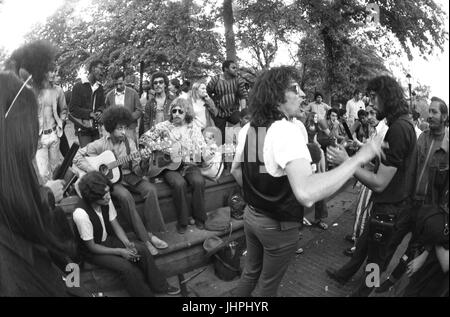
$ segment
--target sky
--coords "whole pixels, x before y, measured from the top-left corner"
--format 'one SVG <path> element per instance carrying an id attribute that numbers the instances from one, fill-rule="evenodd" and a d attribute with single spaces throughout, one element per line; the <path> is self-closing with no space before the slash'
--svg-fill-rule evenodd
<path id="1" fill-rule="evenodd" d="M 24 37 L 32 28 L 37 23 L 45 22 L 46 18 L 55 12 L 64 2 L 64 0 L 3 0 L 3 5 L 0 6 L 0 45 L 10 52 L 21 45 L 24 41 Z M 434 56 L 430 56 L 427 61 L 417 56 L 412 62 L 404 61 L 404 65 L 412 77 L 411 81 L 414 90 L 414 84 L 418 82 L 431 87 L 431 95 L 438 96 L 449 102 L 449 43 L 447 40 L 444 53 L 439 52 Z M 280 64 L 290 59 L 286 48 L 280 51 L 275 61 L 275 64 Z M 447 15 L 449 14 L 449 4 L 448 0 L 434 0 L 442 6 Z M 405 83 L 404 74 L 399 72 L 393 74 Z M 82 0 L 79 7 L 88 4 L 90 0 Z M 449 30 L 449 23 L 447 19 L 446 24 L 446 29 Z"/>

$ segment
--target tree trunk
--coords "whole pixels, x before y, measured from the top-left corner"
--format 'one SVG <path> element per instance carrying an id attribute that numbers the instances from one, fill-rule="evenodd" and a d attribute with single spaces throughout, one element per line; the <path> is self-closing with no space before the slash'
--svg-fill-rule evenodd
<path id="1" fill-rule="evenodd" d="M 232 0 L 223 0 L 223 15 L 225 32 L 226 52 L 226 56 L 227 60 L 232 60 L 236 61 L 236 52 L 235 35 L 233 29 L 233 25 L 234 19 L 233 15 Z"/>
<path id="2" fill-rule="evenodd" d="M 325 54 L 325 65 L 326 73 L 324 89 L 323 94 L 325 95 L 324 98 L 328 105 L 332 106 L 331 101 L 332 103 L 332 96 L 334 85 L 334 75 L 335 59 L 333 49 L 333 40 L 329 32 L 328 28 L 324 28 L 321 33 L 324 44 Z"/>
<path id="3" fill-rule="evenodd" d="M 144 61 L 141 61 L 140 64 L 140 68 L 139 73 L 140 71 L 139 88 L 139 96 L 141 96 L 143 92 L 143 81 L 144 65 L 145 67 Z"/>

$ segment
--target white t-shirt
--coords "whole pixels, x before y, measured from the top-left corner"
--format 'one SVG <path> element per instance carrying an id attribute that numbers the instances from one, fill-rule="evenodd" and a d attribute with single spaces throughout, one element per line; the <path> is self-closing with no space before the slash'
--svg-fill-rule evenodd
<path id="1" fill-rule="evenodd" d="M 294 160 L 305 158 L 310 164 L 312 161 L 307 145 L 307 132 L 302 122 L 296 119 L 289 121 L 286 118 L 275 122 L 271 125 L 267 132 L 264 142 L 263 154 L 264 158 L 264 164 L 267 172 L 274 177 L 286 176 L 285 168 L 288 163 Z M 236 152 L 235 160 L 243 161 L 244 155 L 245 139 L 251 123 L 247 123 L 240 131 Z"/>
<path id="2" fill-rule="evenodd" d="M 386 119 L 384 119 L 380 121 L 376 127 L 376 131 L 377 135 L 381 135 L 384 140 L 384 138 L 389 128 L 387 124 Z"/>
<path id="3" fill-rule="evenodd" d="M 115 105 L 118 106 L 124 106 L 125 96 L 125 90 L 122 92 L 118 92 L 116 89 L 115 94 Z"/>
<path id="4" fill-rule="evenodd" d="M 418 139 L 421 134 L 422 134 L 422 129 L 421 131 L 417 125 L 414 126 L 414 127 L 417 139 Z"/>
<path id="5" fill-rule="evenodd" d="M 81 208 L 76 208 L 73 214 L 73 219 L 77 227 L 79 233 L 82 240 L 85 241 L 93 240 L 94 238 L 93 226 L 86 211 Z M 99 218 L 103 229 L 102 242 L 107 239 L 107 234 L 105 224 L 103 220 L 101 209 L 95 211 Z M 109 222 L 113 221 L 117 217 L 117 213 L 115 207 L 110 199 L 109 206 Z"/>
<path id="6" fill-rule="evenodd" d="M 358 111 L 362 109 L 365 110 L 365 105 L 363 101 L 361 100 L 355 102 L 353 98 L 347 102 L 346 107 L 347 115 L 349 119 L 354 121 L 354 120 L 359 117 L 357 115 Z"/>
<path id="7" fill-rule="evenodd" d="M 206 115 L 206 109 L 204 105 L 204 101 L 202 100 L 192 101 L 194 113 L 194 123 L 201 129 L 205 128 L 207 124 Z"/>

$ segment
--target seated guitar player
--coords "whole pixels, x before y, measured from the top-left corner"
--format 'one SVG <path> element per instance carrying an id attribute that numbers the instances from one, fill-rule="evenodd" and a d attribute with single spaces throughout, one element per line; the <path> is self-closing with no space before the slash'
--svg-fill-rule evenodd
<path id="1" fill-rule="evenodd" d="M 143 171 L 148 170 L 148 160 L 142 160 L 139 155 L 132 157 L 129 162 L 121 165 L 122 176 L 120 181 L 114 184 L 110 195 L 119 201 L 121 207 L 118 216 L 132 225 L 134 231 L 138 237 L 147 247 L 152 255 L 159 254 L 157 249 L 163 249 L 168 247 L 167 243 L 155 236 L 152 232 L 161 232 L 166 231 L 158 200 L 156 187 L 142 177 Z M 111 106 L 103 114 L 103 124 L 108 134 L 97 140 L 90 143 L 85 147 L 80 149 L 75 156 L 74 161 L 74 165 L 86 173 L 97 169 L 89 163 L 87 157 L 97 156 L 108 150 L 113 152 L 116 159 L 125 157 L 137 151 L 136 145 L 132 139 L 126 136 L 127 128 L 132 119 L 130 111 L 124 107 L 116 106 Z M 131 193 L 135 193 L 140 195 L 145 199 L 143 211 L 140 215 L 136 207 L 135 201 Z M 111 162 L 105 162 L 106 165 Z"/>
<path id="2" fill-rule="evenodd" d="M 177 98 L 170 104 L 170 116 L 169 120 L 159 123 L 143 135 L 140 140 L 140 144 L 145 146 L 153 142 L 157 142 L 156 138 L 163 138 L 162 135 L 169 139 L 173 144 L 181 147 L 181 157 L 176 158 L 180 163 L 179 167 L 174 170 L 166 170 L 162 172 L 163 179 L 172 187 L 172 194 L 178 215 L 177 231 L 181 234 L 186 232 L 191 213 L 187 200 L 187 183 L 193 188 L 192 195 L 192 216 L 198 229 L 204 229 L 204 224 L 207 218 L 205 210 L 205 202 L 204 198 L 205 188 L 205 181 L 196 163 L 201 163 L 200 150 L 206 149 L 206 143 L 199 127 L 193 124 L 193 116 L 191 108 L 187 100 L 182 98 Z M 210 151 L 204 151 L 209 153 L 205 159 L 210 159 L 215 154 Z"/>

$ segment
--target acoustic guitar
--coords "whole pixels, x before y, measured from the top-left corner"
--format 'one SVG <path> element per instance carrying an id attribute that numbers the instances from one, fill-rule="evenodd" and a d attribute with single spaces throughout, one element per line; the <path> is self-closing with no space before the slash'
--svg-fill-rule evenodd
<path id="1" fill-rule="evenodd" d="M 191 150 L 189 151 L 183 148 L 182 144 L 178 143 L 169 148 L 169 151 L 155 151 L 149 161 L 150 164 L 148 176 L 150 178 L 156 177 L 166 170 L 171 170 L 173 171 L 179 169 L 182 163 L 193 164 L 201 163 L 201 154 L 203 150 L 209 146 L 199 148 L 195 151 Z M 224 144 L 215 151 L 227 155 L 233 155 L 235 152 L 235 146 L 232 144 Z"/>
<path id="2" fill-rule="evenodd" d="M 112 151 L 108 150 L 105 151 L 99 155 L 94 157 L 85 157 L 85 158 L 89 164 L 104 175 L 114 184 L 120 181 L 122 177 L 122 174 L 120 166 L 129 162 L 134 159 L 139 159 L 137 158 L 146 159 L 151 158 L 152 152 L 156 149 L 162 151 L 171 146 L 171 142 L 167 142 L 161 143 L 155 143 L 155 147 L 149 147 L 140 150 L 118 159 L 116 157 Z M 81 179 L 86 172 L 76 168 L 80 175 L 79 178 Z"/>

